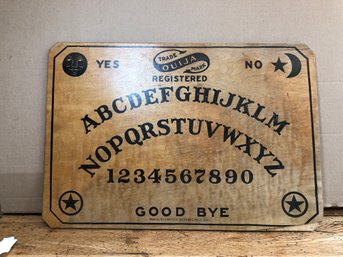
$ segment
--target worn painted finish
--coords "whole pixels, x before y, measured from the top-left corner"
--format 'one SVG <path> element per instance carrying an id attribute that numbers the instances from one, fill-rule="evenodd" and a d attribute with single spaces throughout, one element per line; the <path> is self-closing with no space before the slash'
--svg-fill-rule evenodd
<path id="1" fill-rule="evenodd" d="M 50 52 L 47 100 L 44 208 L 43 215 L 45 220 L 51 227 L 92 227 L 239 230 L 288 229 L 288 225 L 301 225 L 318 221 L 322 216 L 322 205 L 318 131 L 316 77 L 313 53 L 305 45 L 253 45 L 203 44 L 106 44 L 66 43 L 55 45 Z"/>

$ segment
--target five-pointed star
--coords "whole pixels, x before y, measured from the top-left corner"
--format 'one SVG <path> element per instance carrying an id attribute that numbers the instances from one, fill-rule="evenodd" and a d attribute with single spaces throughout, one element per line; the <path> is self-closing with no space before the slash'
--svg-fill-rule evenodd
<path id="1" fill-rule="evenodd" d="M 286 201 L 286 203 L 290 206 L 289 208 L 289 212 L 291 212 L 295 209 L 299 211 L 300 213 L 301 211 L 301 210 L 299 206 L 303 204 L 305 202 L 303 201 L 297 201 L 295 197 L 295 196 L 294 194 L 291 201 Z"/>
<path id="2" fill-rule="evenodd" d="M 61 200 L 66 204 L 65 209 L 71 208 L 75 210 L 76 212 L 76 208 L 75 204 L 80 200 L 74 200 L 71 193 L 70 195 L 69 193 L 69 197 L 68 200 Z"/>
<path id="3" fill-rule="evenodd" d="M 276 62 L 272 62 L 272 63 L 275 67 L 274 72 L 278 70 L 281 70 L 282 72 L 286 72 L 285 71 L 283 66 L 287 64 L 287 62 L 281 62 L 280 57 L 278 57 L 278 59 Z"/>

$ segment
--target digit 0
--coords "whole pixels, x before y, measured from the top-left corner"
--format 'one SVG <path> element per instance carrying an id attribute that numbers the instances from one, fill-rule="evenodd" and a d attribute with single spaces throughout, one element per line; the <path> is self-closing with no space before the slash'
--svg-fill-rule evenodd
<path id="1" fill-rule="evenodd" d="M 249 170 L 244 170 L 241 174 L 241 178 L 242 182 L 246 184 L 250 184 L 253 180 L 253 173 Z"/>

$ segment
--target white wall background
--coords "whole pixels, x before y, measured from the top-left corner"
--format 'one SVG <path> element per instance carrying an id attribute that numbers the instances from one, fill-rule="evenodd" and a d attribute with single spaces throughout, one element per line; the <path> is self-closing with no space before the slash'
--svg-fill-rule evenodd
<path id="1" fill-rule="evenodd" d="M 321 128 L 322 170 L 324 181 L 324 198 L 326 206 L 343 205 L 343 64 L 343 1 L 310 0 L 306 1 L 246 0 L 227 1 L 221 0 L 133 0 L 107 1 L 82 0 L 36 1 L 0 0 L 0 203 L 4 212 L 40 212 L 42 199 L 45 107 L 48 50 L 56 42 L 70 41 L 99 42 L 218 42 L 245 43 L 249 42 L 262 43 L 307 43 L 316 54 L 317 62 Z"/>

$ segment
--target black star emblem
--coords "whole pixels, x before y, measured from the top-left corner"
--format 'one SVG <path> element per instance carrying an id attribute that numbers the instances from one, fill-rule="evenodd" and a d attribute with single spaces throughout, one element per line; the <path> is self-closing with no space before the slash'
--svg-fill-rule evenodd
<path id="1" fill-rule="evenodd" d="M 302 193 L 294 191 L 290 192 L 289 192 L 282 197 L 281 204 L 282 208 L 286 215 L 287 215 L 293 218 L 298 218 L 304 215 L 307 211 L 309 206 L 308 202 L 306 198 Z"/>
<path id="2" fill-rule="evenodd" d="M 69 208 L 71 208 L 75 210 L 76 212 L 76 208 L 75 204 L 80 201 L 78 200 L 74 200 L 71 193 L 70 195 L 69 193 L 69 197 L 68 200 L 61 200 L 66 204 L 65 209 L 65 210 Z"/>
<path id="3" fill-rule="evenodd" d="M 60 210 L 65 214 L 68 215 L 75 215 L 79 213 L 82 210 L 83 206 L 83 201 L 82 197 L 78 192 L 71 190 L 63 193 L 60 197 L 58 202 Z"/>
<path id="4" fill-rule="evenodd" d="M 274 72 L 278 71 L 276 70 L 282 70 L 280 71 L 285 72 L 284 67 L 287 63 L 288 62 L 283 62 L 279 59 L 281 58 L 279 56 L 278 59 L 276 62 L 272 62 L 272 63 L 275 67 Z"/>
<path id="5" fill-rule="evenodd" d="M 285 202 L 289 205 L 289 209 L 288 212 L 291 212 L 296 209 L 297 211 L 301 212 L 300 205 L 301 205 L 305 202 L 303 201 L 297 201 L 295 196 L 294 194 L 291 201 L 287 201 Z"/>

